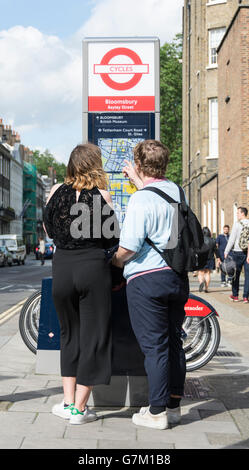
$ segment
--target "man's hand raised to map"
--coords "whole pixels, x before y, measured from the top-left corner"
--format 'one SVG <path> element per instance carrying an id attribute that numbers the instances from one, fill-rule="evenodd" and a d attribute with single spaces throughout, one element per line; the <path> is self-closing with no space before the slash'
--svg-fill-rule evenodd
<path id="1" fill-rule="evenodd" d="M 143 183 L 139 176 L 139 175 L 136 169 L 129 160 L 125 160 L 124 161 L 126 164 L 122 171 L 125 177 L 129 177 L 131 183 L 133 184 L 139 189 L 143 188 Z"/>

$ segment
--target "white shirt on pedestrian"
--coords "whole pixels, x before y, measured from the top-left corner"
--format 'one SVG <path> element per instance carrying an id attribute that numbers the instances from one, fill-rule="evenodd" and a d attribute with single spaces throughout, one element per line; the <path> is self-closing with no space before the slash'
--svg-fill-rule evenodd
<path id="1" fill-rule="evenodd" d="M 225 249 L 225 255 L 229 255 L 228 254 L 232 248 L 234 252 L 235 251 L 242 252 L 242 251 L 239 245 L 240 236 L 243 226 L 244 225 L 248 225 L 249 223 L 249 219 L 243 219 L 243 220 L 235 222 L 232 228 L 231 234 Z"/>

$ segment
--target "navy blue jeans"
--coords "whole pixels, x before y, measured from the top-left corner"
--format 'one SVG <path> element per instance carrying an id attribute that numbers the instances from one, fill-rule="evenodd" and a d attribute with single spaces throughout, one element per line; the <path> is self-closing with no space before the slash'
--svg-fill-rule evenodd
<path id="1" fill-rule="evenodd" d="M 239 292 L 239 284 L 240 276 L 242 269 L 243 265 L 244 267 L 244 274 L 245 276 L 243 292 L 243 298 L 248 298 L 249 296 L 249 265 L 246 260 L 247 258 L 247 253 L 237 251 L 233 251 L 232 255 L 234 260 L 236 263 L 236 276 L 232 283 L 232 292 L 233 296 L 238 296 Z"/>
<path id="2" fill-rule="evenodd" d="M 183 396 L 186 371 L 186 362 L 185 355 L 182 344 L 181 333 L 182 326 L 185 315 L 184 307 L 189 295 L 189 282 L 187 277 L 183 278 L 179 276 L 172 270 L 162 270 L 144 274 L 133 279 L 127 284 L 127 298 L 130 318 L 132 327 L 141 349 L 145 357 L 144 365 L 148 377 L 149 393 L 149 404 L 155 406 L 166 406 L 170 394 Z"/>

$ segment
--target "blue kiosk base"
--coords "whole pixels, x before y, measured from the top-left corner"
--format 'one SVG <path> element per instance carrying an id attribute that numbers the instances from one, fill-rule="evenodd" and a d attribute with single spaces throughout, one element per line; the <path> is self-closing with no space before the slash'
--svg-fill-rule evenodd
<path id="1" fill-rule="evenodd" d="M 148 390 L 147 379 L 144 367 L 144 357 L 140 349 L 130 324 L 125 287 L 117 291 L 112 291 L 112 327 L 113 331 L 112 370 L 112 377 L 110 385 L 99 385 L 95 386 L 88 402 L 89 406 L 143 406 L 148 404 Z M 42 282 L 42 291 L 39 328 L 37 349 L 36 366 L 36 374 L 51 374 L 60 375 L 60 328 L 52 297 L 52 278 L 44 278 Z"/>

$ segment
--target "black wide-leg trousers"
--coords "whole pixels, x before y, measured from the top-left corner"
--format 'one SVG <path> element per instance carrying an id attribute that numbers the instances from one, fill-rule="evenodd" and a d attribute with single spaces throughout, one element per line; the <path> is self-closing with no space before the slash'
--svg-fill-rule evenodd
<path id="1" fill-rule="evenodd" d="M 60 346 L 61 376 L 66 377 L 75 377 L 78 384 L 85 385 L 110 384 L 111 374 L 112 333 L 111 322 L 111 278 L 110 267 L 106 262 L 104 251 L 99 248 L 69 250 L 56 249 L 53 259 L 52 268 L 53 281 L 52 288 L 53 301 L 58 316 L 60 327 Z"/>

